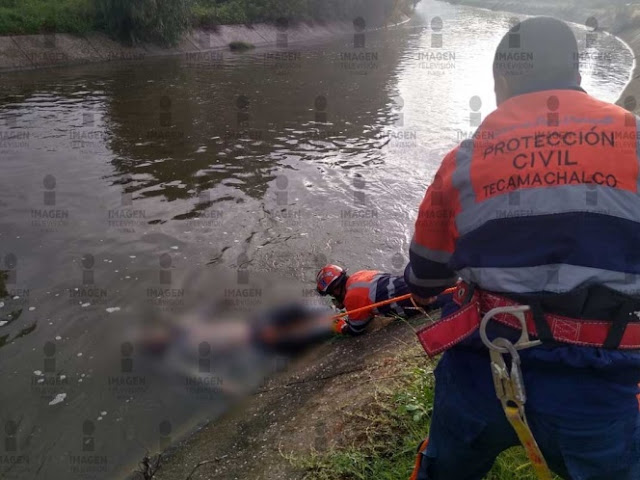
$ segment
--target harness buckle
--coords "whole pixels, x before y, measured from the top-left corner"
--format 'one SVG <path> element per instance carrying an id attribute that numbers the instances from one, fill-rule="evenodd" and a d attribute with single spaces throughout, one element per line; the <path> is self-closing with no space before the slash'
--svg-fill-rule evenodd
<path id="1" fill-rule="evenodd" d="M 488 338 L 487 331 L 487 325 L 492 318 L 500 314 L 509 314 L 515 317 L 519 320 L 521 327 L 521 335 L 515 344 L 508 342 L 515 350 L 521 350 L 541 345 L 543 341 L 530 339 L 526 321 L 525 312 L 532 310 L 528 305 L 513 307 L 503 307 L 495 308 L 486 313 L 481 321 L 480 330 L 480 335 L 482 340 L 486 347 L 492 351 L 496 351 L 502 354 L 511 353 L 511 348 L 506 346 L 503 342 L 497 342 L 499 339 L 492 341 Z"/>

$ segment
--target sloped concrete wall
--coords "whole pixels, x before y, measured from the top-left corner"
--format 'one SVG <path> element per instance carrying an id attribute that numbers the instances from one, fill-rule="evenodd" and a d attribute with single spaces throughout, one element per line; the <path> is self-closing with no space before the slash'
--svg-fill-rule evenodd
<path id="1" fill-rule="evenodd" d="M 185 35 L 176 47 L 168 48 L 147 44 L 131 47 L 124 46 L 101 33 L 93 33 L 83 36 L 66 34 L 13 36 L 0 37 L 0 71 L 20 70 L 120 60 L 139 60 L 146 57 L 200 52 L 228 48 L 229 42 L 240 41 L 259 46 L 279 45 L 285 39 L 290 44 L 313 40 L 328 39 L 335 36 L 353 33 L 353 24 L 349 22 L 337 22 L 329 24 L 300 24 L 289 28 L 285 31 L 279 31 L 274 25 L 258 24 L 252 26 L 240 25 L 226 25 L 218 27 L 215 31 L 195 30 Z"/>

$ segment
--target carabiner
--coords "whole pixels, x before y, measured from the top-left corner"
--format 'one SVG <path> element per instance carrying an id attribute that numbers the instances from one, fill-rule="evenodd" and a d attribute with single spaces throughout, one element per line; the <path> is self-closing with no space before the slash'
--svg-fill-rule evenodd
<path id="1" fill-rule="evenodd" d="M 495 308 L 486 313 L 481 321 L 480 330 L 480 335 L 483 342 L 490 350 L 494 350 L 503 354 L 510 353 L 510 349 L 498 345 L 489 339 L 486 331 L 489 321 L 494 317 L 500 314 L 511 314 L 519 320 L 521 327 L 521 334 L 518 340 L 515 344 L 509 342 L 516 350 L 520 350 L 540 345 L 543 343 L 539 340 L 532 341 L 529 337 L 526 320 L 525 312 L 530 311 L 530 307 L 526 305 L 514 307 L 503 307 Z"/>

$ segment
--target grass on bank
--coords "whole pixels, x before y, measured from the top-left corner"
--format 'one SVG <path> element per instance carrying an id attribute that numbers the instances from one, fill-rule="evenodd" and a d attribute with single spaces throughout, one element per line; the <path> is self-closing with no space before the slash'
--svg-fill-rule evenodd
<path id="1" fill-rule="evenodd" d="M 215 29 L 218 25 L 233 24 L 247 24 L 265 22 L 278 23 L 286 28 L 287 22 L 308 21 L 329 21 L 339 19 L 352 20 L 363 12 L 364 0 L 0 0 L 0 35 L 14 35 L 48 33 L 82 33 L 92 30 L 102 30 L 123 41 L 152 41 L 158 43 L 173 44 L 188 28 L 204 28 Z M 372 17 L 373 21 L 383 22 L 391 19 L 400 12 L 410 13 L 420 0 L 366 0 L 366 10 Z"/>
<path id="2" fill-rule="evenodd" d="M 95 13 L 93 0 L 0 0 L 0 35 L 17 34 L 28 34 L 62 32 L 71 33 L 84 33 L 94 29 L 94 17 Z"/>
<path id="3" fill-rule="evenodd" d="M 386 378 L 379 384 L 374 383 L 371 401 L 365 411 L 345 412 L 345 430 L 349 431 L 351 440 L 348 444 L 334 446 L 325 452 L 283 454 L 294 467 L 305 472 L 305 480 L 362 480 L 374 478 L 378 480 L 407 480 L 412 472 L 416 456 L 416 448 L 427 434 L 434 398 L 434 386 L 433 365 L 427 364 L 418 347 L 396 358 L 398 375 L 394 375 L 391 385 Z M 497 460 L 486 480 L 537 480 L 523 449 L 518 447 L 504 452 Z"/>

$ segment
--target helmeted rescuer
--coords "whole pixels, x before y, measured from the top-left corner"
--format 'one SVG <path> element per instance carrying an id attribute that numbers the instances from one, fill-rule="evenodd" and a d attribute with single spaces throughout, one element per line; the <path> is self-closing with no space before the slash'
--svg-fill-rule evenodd
<path id="1" fill-rule="evenodd" d="M 443 310 L 444 320 L 424 329 L 418 336 L 430 356 L 445 351 L 437 367 L 434 411 L 428 441 L 422 446 L 414 478 L 421 480 L 471 480 L 484 478 L 499 453 L 520 443 L 506 417 L 494 390 L 488 350 L 479 338 L 478 324 L 482 315 L 498 306 L 528 305 L 527 328 L 543 344 L 519 352 L 528 399 L 525 407 L 529 425 L 550 468 L 563 478 L 579 480 L 640 480 L 640 415 L 636 398 L 640 376 L 640 222 L 638 120 L 620 107 L 593 98 L 581 88 L 578 48 L 574 34 L 564 22 L 544 16 L 525 20 L 511 29 L 520 35 L 520 48 L 510 48 L 508 32 L 498 46 L 493 67 L 498 108 L 483 121 L 472 139 L 464 141 L 444 159 L 420 207 L 405 278 L 416 300 L 429 298 L 463 278 L 450 305 Z M 521 331 L 508 314 L 489 324 L 489 337 L 504 337 L 515 343 Z"/>
<path id="2" fill-rule="evenodd" d="M 317 290 L 320 295 L 332 297 L 337 307 L 351 311 L 363 308 L 373 304 L 408 294 L 409 290 L 402 276 L 394 276 L 390 274 L 371 270 L 359 271 L 350 275 L 341 267 L 336 265 L 327 265 L 320 270 L 317 275 Z M 386 305 L 361 311 L 350 315 L 342 321 L 338 321 L 334 326 L 336 333 L 358 335 L 364 333 L 373 318 L 378 315 L 385 316 L 395 315 L 406 317 L 415 315 L 420 312 L 413 307 L 411 300 L 404 300 Z"/>

